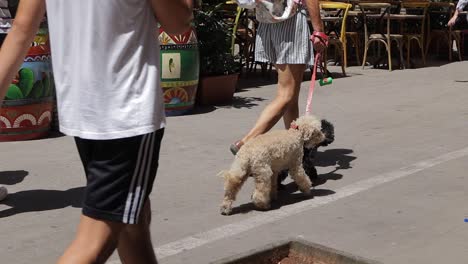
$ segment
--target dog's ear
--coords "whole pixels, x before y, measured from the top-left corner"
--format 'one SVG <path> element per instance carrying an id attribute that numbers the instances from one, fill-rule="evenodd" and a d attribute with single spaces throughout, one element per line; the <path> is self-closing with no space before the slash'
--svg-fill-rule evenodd
<path id="1" fill-rule="evenodd" d="M 315 117 L 313 116 L 303 116 L 299 118 L 294 122 L 298 128 L 297 129 L 301 132 L 301 136 L 304 142 L 308 142 L 313 139 L 315 139 L 314 142 L 315 144 L 321 141 L 323 137 L 323 133 L 321 131 L 321 121 Z"/>

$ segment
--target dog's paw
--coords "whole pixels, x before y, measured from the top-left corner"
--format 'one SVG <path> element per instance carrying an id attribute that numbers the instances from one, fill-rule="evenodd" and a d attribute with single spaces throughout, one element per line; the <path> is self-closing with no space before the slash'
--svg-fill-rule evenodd
<path id="1" fill-rule="evenodd" d="M 303 187 L 305 188 L 299 188 L 299 189 L 302 193 L 306 195 L 310 195 L 311 193 L 311 187 L 313 186 L 308 187 L 310 188 Z"/>
<path id="2" fill-rule="evenodd" d="M 268 197 L 262 195 L 257 192 L 254 192 L 252 195 L 252 201 L 255 207 L 260 210 L 269 210 L 271 206 L 270 207 L 270 202 Z"/>
<path id="3" fill-rule="evenodd" d="M 307 195 L 310 195 L 312 186 L 312 182 L 308 179 L 307 179 L 308 181 L 303 184 L 303 185 L 299 187 L 299 190 L 303 193 Z"/>
<path id="4" fill-rule="evenodd" d="M 269 203 L 266 203 L 254 201 L 254 205 L 257 210 L 266 211 L 270 209 L 271 207 Z"/>
<path id="5" fill-rule="evenodd" d="M 228 205 L 222 205 L 220 208 L 220 213 L 223 215 L 230 215 L 232 212 L 232 207 Z"/>

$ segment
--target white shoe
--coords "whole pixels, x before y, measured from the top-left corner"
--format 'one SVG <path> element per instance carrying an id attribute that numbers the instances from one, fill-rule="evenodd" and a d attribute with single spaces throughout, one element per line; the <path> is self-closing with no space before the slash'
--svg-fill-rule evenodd
<path id="1" fill-rule="evenodd" d="M 8 193 L 7 189 L 5 187 L 1 186 L 0 187 L 0 201 L 4 200 L 7 197 Z"/>

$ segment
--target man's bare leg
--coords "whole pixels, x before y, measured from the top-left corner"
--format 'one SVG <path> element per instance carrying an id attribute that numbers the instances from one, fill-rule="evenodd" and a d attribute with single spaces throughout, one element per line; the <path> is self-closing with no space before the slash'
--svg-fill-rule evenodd
<path id="1" fill-rule="evenodd" d="M 65 252 L 58 262 L 58 264 L 96 264 L 105 263 L 106 261 L 114 251 L 116 249 L 120 233 L 124 226 L 124 224 L 113 222 L 95 219 L 82 215 L 80 221 L 75 239 Z"/>
<path id="2" fill-rule="evenodd" d="M 118 246 L 118 251 L 122 264 L 139 264 L 143 263 L 148 264 L 157 264 L 157 260 L 151 240 L 150 230 L 151 216 L 151 207 L 149 199 L 148 199 L 144 206 L 143 210 L 142 210 L 138 224 L 134 225 L 126 225 L 120 234 Z"/>

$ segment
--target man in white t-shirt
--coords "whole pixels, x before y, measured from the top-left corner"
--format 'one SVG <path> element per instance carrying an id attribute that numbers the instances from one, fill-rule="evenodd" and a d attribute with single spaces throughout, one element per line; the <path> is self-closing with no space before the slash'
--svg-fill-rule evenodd
<path id="1" fill-rule="evenodd" d="M 21 0 L 12 28 L 0 52 L 0 100 L 4 98 L 10 83 L 21 64 L 47 9 L 60 125 L 60 130 L 67 135 L 74 136 L 87 179 L 82 215 L 76 237 L 58 263 L 104 263 L 116 248 L 123 263 L 157 263 L 150 237 L 149 226 L 151 211 L 148 197 L 151 191 L 158 164 L 159 150 L 165 124 L 163 97 L 160 87 L 159 74 L 159 45 L 156 38 L 157 27 L 156 20 L 170 33 L 182 33 L 188 29 L 192 15 L 192 0 L 78 0 L 74 1 L 54 0 Z"/>

